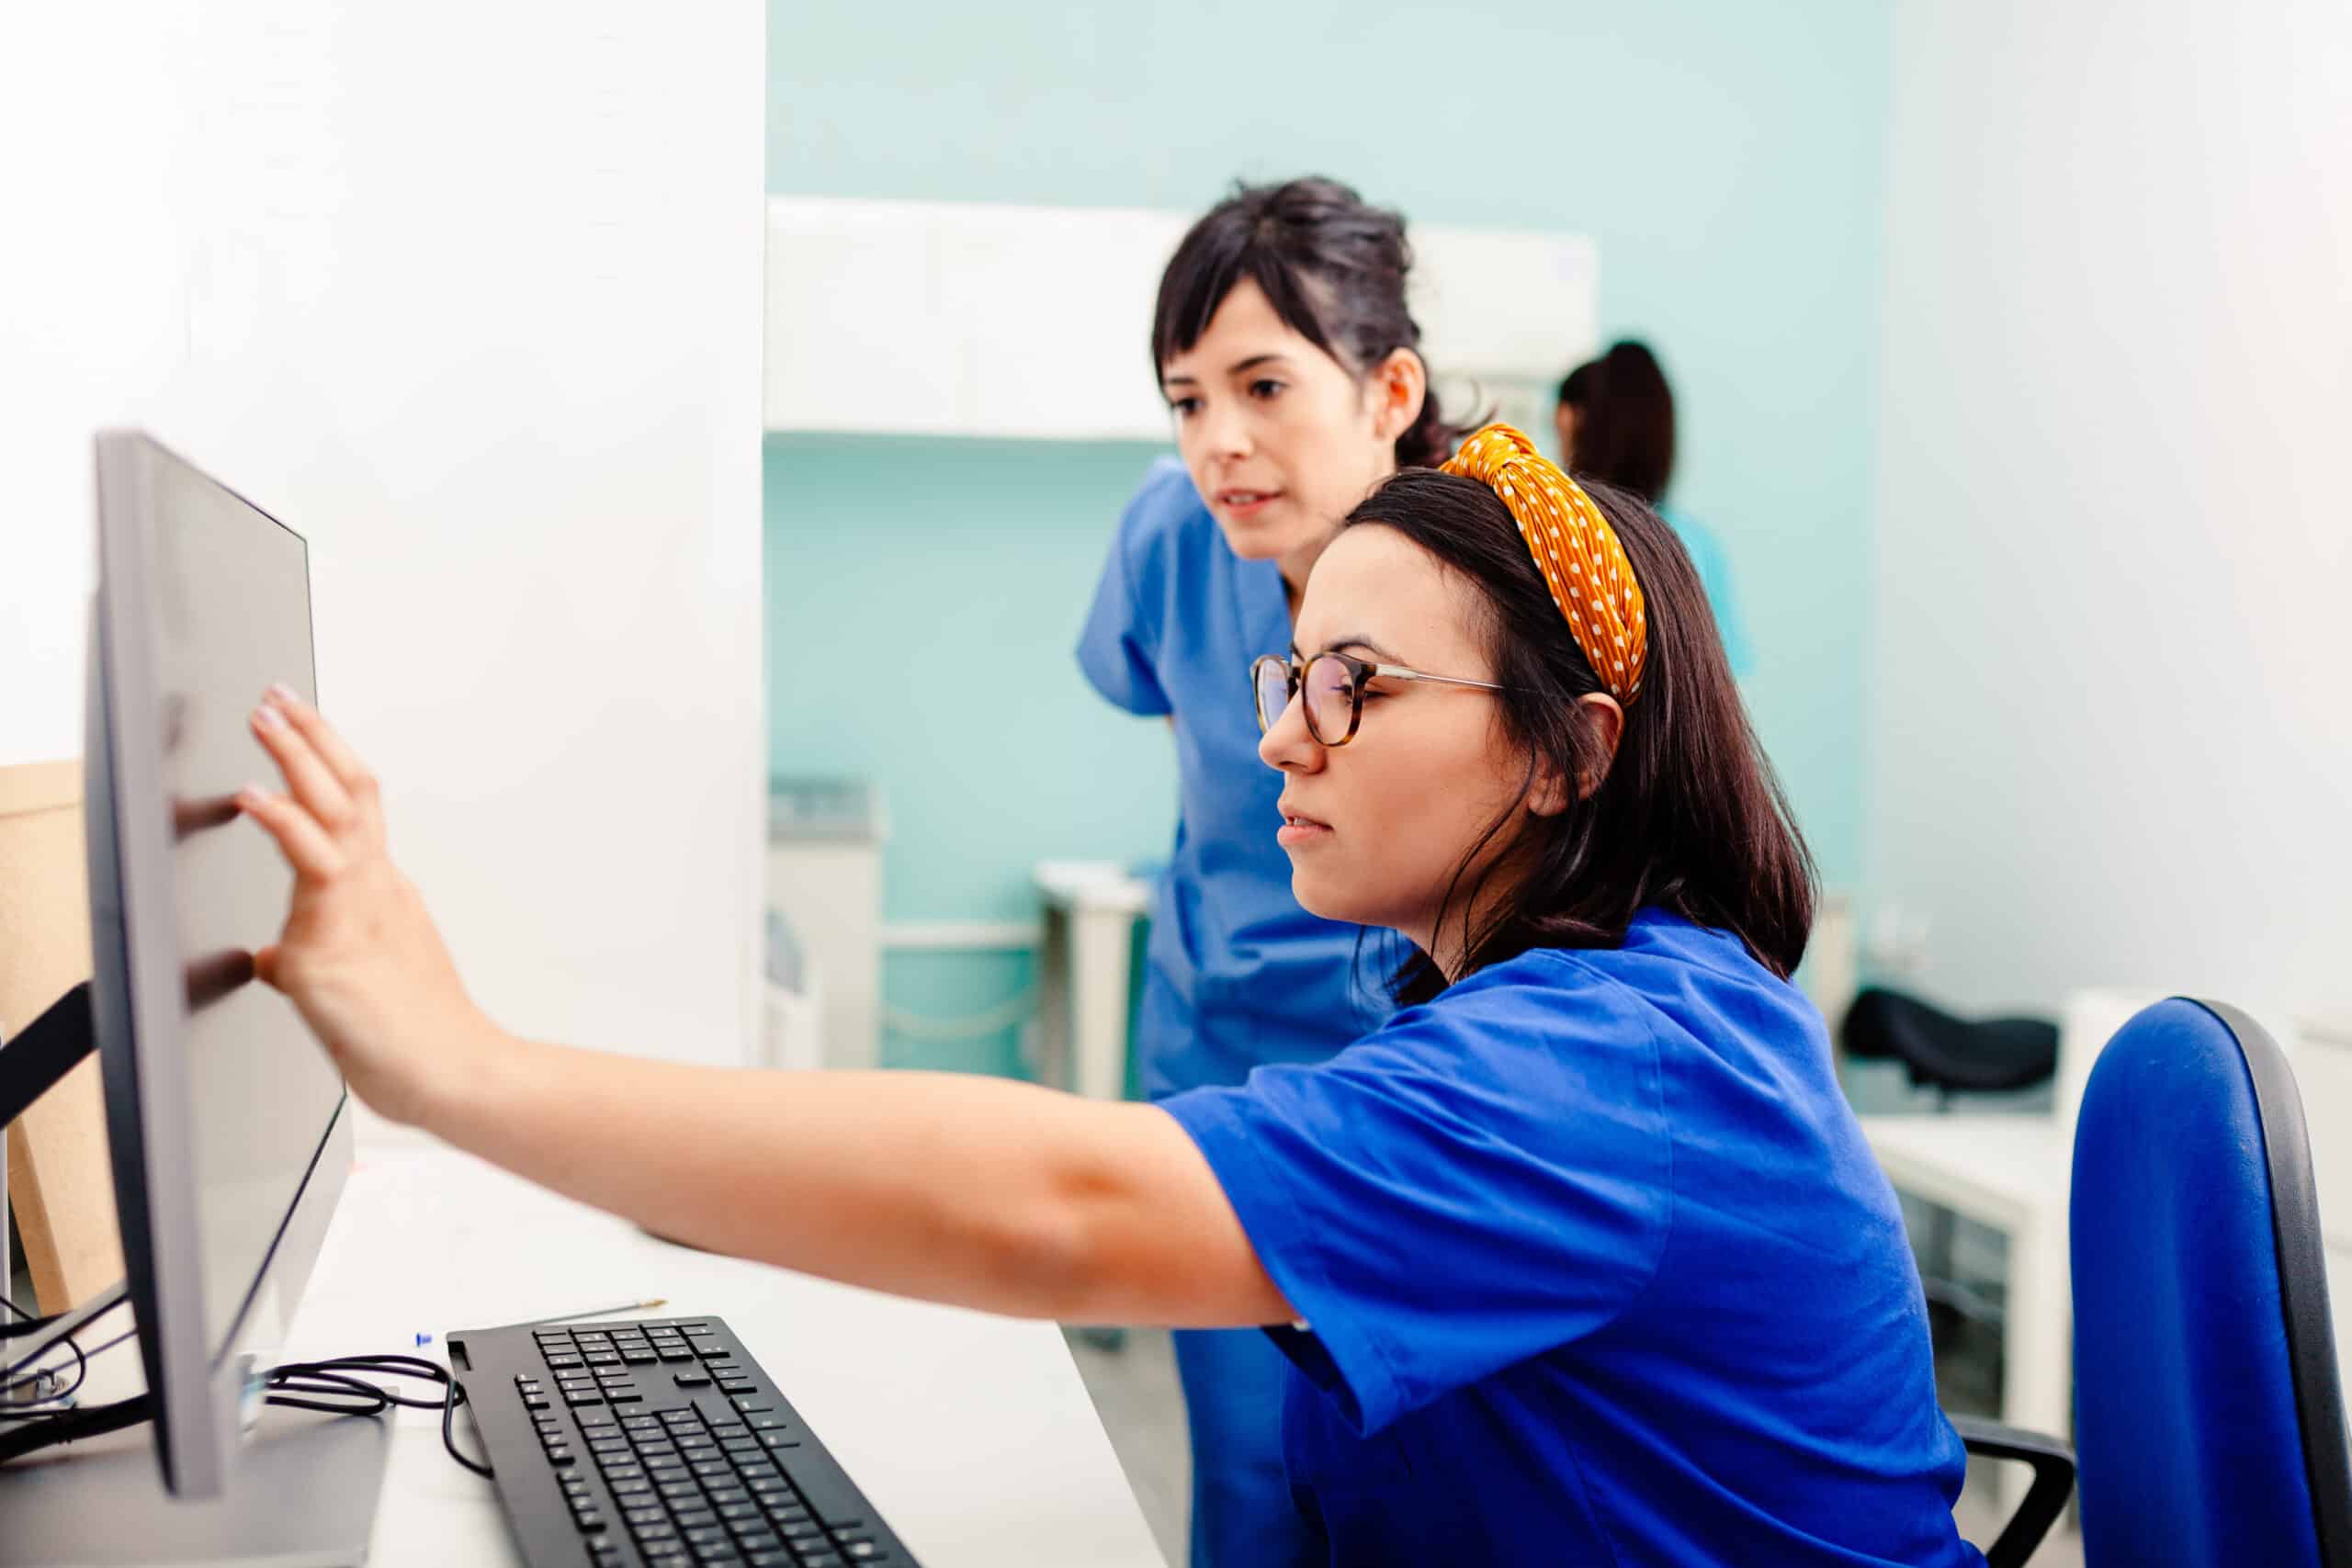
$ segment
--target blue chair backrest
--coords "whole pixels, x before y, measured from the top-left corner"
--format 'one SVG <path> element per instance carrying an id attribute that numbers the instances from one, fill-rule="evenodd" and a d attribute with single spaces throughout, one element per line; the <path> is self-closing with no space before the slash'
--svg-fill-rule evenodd
<path id="1" fill-rule="evenodd" d="M 2293 1077 L 2275 1043 L 2236 1009 L 2175 998 L 2139 1012 L 2100 1053 L 2086 1089 L 2075 1138 L 2070 1213 L 2080 1504 L 2086 1568 L 2150 1564 L 2232 1568 L 2336 1568 L 2352 1561 L 2352 1488 L 2307 1136 Z"/>

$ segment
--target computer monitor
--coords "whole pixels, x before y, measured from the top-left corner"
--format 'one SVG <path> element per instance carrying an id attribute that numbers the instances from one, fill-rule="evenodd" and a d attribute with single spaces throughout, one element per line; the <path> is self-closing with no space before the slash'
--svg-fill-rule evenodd
<path id="1" fill-rule="evenodd" d="M 277 935 L 288 908 L 292 876 L 268 837 L 240 819 L 232 797 L 244 782 L 272 777 L 275 764 L 252 737 L 246 716 L 272 681 L 315 698 L 307 546 L 302 537 L 142 434 L 105 432 L 96 437 L 98 579 L 88 665 L 85 804 L 94 967 L 77 1043 L 54 1028 L 46 1060 L 27 1055 L 34 1031 L 0 1055 L 1 1102 L 22 1100 L 96 1038 L 126 1273 L 161 1474 L 134 1450 L 0 1472 L 0 1562 L 354 1562 L 364 1554 L 384 1459 L 379 1423 L 346 1420 L 254 1432 L 262 1388 L 352 1165 L 352 1114 L 344 1084 L 291 1006 L 254 979 L 251 953 Z"/>
<path id="2" fill-rule="evenodd" d="M 217 1496 L 226 1485 L 263 1372 L 310 1270 L 351 1163 L 351 1116 L 343 1083 L 292 1008 L 254 979 L 250 953 L 275 938 L 288 909 L 291 878 L 273 841 L 239 819 L 232 800 L 242 784 L 273 774 L 273 763 L 251 735 L 246 717 L 269 682 L 281 681 L 315 701 L 307 543 L 300 536 L 142 434 L 102 433 L 96 441 L 99 570 L 88 691 L 85 804 L 94 965 L 92 996 L 126 1269 L 165 1484 L 179 1497 Z"/>

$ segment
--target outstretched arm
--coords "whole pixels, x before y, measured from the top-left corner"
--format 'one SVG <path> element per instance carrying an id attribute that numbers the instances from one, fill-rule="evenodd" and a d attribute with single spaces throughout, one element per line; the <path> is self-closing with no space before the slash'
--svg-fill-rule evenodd
<path id="1" fill-rule="evenodd" d="M 276 688 L 253 716 L 254 732 L 284 773 L 285 792 L 248 786 L 239 806 L 275 838 L 297 874 L 288 920 L 277 942 L 255 955 L 260 976 L 295 1002 L 356 1094 L 376 1108 L 527 1178 L 683 1241 L 883 1291 L 1013 1314 L 1071 1321 L 1210 1326 L 1279 1323 L 1294 1315 L 1261 1264 L 1211 1168 L 1176 1121 L 1150 1106 L 1096 1102 L 1024 1084 L 956 1074 L 786 1073 L 690 1066 L 523 1041 L 501 1031 L 473 1005 L 417 893 L 389 860 L 378 785 L 357 757 L 309 705 Z"/>

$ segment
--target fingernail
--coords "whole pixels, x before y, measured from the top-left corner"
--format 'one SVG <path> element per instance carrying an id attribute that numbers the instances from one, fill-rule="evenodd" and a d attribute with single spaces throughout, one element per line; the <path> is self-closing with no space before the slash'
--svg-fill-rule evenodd
<path id="1" fill-rule="evenodd" d="M 254 719 L 258 726 L 266 729 L 280 729 L 286 727 L 287 721 L 282 712 L 275 705 L 266 703 L 254 709 Z"/>
<path id="2" fill-rule="evenodd" d="M 265 798 L 262 786 L 254 783 L 248 782 L 237 791 L 235 798 L 242 807 L 259 804 Z"/>
<path id="3" fill-rule="evenodd" d="M 282 683 L 274 682 L 267 688 L 266 696 L 272 701 L 280 704 L 290 705 L 300 700 L 293 691 Z"/>

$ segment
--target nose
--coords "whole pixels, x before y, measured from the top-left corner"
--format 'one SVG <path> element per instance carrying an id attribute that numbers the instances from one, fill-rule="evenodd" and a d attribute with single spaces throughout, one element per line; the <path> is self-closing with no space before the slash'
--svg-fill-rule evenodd
<path id="1" fill-rule="evenodd" d="M 1252 455 L 1254 445 L 1246 411 L 1231 399 L 1214 399 L 1201 410 L 1195 423 L 1207 456 L 1227 461 L 1241 461 Z"/>
<path id="2" fill-rule="evenodd" d="M 1266 764 L 1286 773 L 1311 773 L 1321 770 L 1325 762 L 1325 749 L 1315 740 L 1306 723 L 1300 693 L 1294 693 L 1276 723 L 1262 735 L 1258 753 Z"/>

